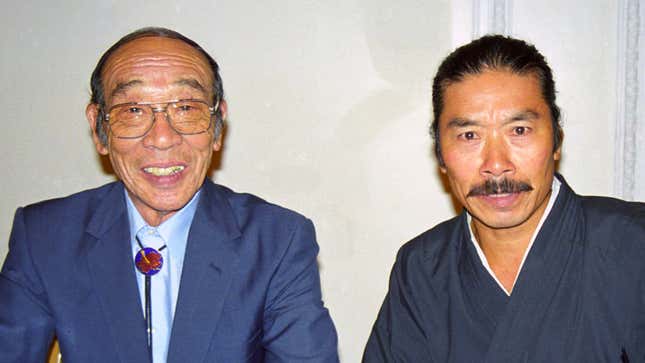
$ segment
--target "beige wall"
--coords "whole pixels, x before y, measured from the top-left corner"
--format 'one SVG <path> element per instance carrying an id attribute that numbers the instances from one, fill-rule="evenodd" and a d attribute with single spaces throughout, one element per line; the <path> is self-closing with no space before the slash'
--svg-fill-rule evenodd
<path id="1" fill-rule="evenodd" d="M 451 50 L 454 40 L 469 35 L 471 1 L 380 0 L 306 1 L 78 1 L 52 6 L 49 1 L 13 2 L 0 15 L 2 49 L 0 57 L 0 108 L 3 112 L 5 132 L 0 133 L 0 155 L 5 171 L 1 186 L 5 194 L 0 203 L 0 241 L 7 241 L 15 207 L 97 186 L 114 179 L 102 169 L 90 140 L 83 110 L 89 96 L 88 78 L 100 54 L 123 34 L 145 25 L 169 26 L 200 42 L 220 63 L 231 115 L 220 166 L 213 179 L 240 191 L 248 191 L 312 217 L 317 227 L 324 297 L 339 331 L 342 361 L 357 362 L 386 288 L 388 275 L 397 249 L 404 242 L 455 213 L 448 195 L 440 183 L 427 132 L 430 115 L 430 82 L 439 60 Z M 608 194 L 612 191 L 616 8 L 603 1 L 570 1 L 567 6 L 556 1 L 512 3 L 512 33 L 530 39 L 547 55 L 555 71 L 565 122 L 565 158 L 560 168 L 574 187 L 583 193 Z M 6 242 L 1 242 L 0 259 L 7 253 Z"/>

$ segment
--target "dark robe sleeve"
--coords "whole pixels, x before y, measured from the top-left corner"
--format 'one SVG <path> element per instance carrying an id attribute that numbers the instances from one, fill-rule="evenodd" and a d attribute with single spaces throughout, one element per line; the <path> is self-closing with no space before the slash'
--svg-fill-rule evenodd
<path id="1" fill-rule="evenodd" d="M 422 316 L 417 304 L 419 297 L 414 297 L 414 289 L 410 284 L 407 273 L 410 272 L 414 273 L 419 270 L 411 266 L 416 262 L 416 258 L 411 258 L 405 247 L 398 253 L 397 260 L 390 275 L 389 289 L 372 330 L 365 349 L 363 359 L 364 363 L 383 362 L 433 362 L 428 346 L 426 336 L 423 329 Z"/>

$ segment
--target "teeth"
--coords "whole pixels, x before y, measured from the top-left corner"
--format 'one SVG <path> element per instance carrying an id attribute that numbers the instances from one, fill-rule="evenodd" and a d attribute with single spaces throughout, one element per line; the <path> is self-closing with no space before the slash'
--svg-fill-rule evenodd
<path id="1" fill-rule="evenodd" d="M 514 193 L 499 193 L 495 194 L 489 194 L 489 197 L 496 198 L 502 198 L 507 197 L 512 195 Z"/>
<path id="2" fill-rule="evenodd" d="M 158 167 L 152 167 L 144 168 L 144 172 L 152 174 L 156 176 L 166 176 L 170 175 L 175 174 L 181 171 L 186 167 L 183 166 L 172 166 L 164 168 Z"/>

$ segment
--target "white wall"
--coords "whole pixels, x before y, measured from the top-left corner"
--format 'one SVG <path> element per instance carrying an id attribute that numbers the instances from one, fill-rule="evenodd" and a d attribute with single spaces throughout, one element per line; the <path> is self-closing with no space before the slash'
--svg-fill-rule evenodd
<path id="1" fill-rule="evenodd" d="M 83 111 L 89 95 L 89 75 L 101 53 L 125 33 L 148 24 L 172 27 L 201 43 L 220 63 L 231 114 L 221 164 L 213 179 L 240 191 L 249 191 L 310 216 L 316 224 L 321 251 L 319 259 L 325 299 L 339 331 L 342 362 L 358 362 L 371 325 L 386 290 L 388 274 L 400 244 L 455 213 L 449 196 L 440 183 L 427 132 L 430 118 L 430 82 L 440 60 L 452 49 L 454 39 L 468 38 L 462 29 L 472 29 L 472 1 L 379 0 L 281 1 L 106 1 L 87 2 L 78 0 L 52 6 L 49 1 L 11 2 L 0 15 L 0 110 L 5 111 L 0 142 L 0 159 L 6 169 L 0 185 L 6 195 L 0 202 L 0 241 L 7 241 L 15 207 L 44 199 L 65 195 L 112 180 L 103 170 L 93 149 Z M 554 69 L 565 119 L 565 149 L 561 170 L 578 192 L 607 195 L 612 192 L 616 6 L 601 0 L 553 1 L 512 3 L 509 23 L 513 34 L 528 38 L 544 51 Z M 0 242 L 0 260 L 7 252 L 6 242 Z"/>
<path id="2" fill-rule="evenodd" d="M 536 2 L 515 1 L 513 11 L 513 34 L 530 40 L 541 50 L 554 69 L 559 105 L 563 112 L 563 121 L 565 133 L 563 155 L 560 170 L 573 188 L 581 194 L 609 194 L 613 193 L 614 147 L 616 100 L 616 75 L 617 3 L 612 1 L 567 1 L 549 0 Z"/>

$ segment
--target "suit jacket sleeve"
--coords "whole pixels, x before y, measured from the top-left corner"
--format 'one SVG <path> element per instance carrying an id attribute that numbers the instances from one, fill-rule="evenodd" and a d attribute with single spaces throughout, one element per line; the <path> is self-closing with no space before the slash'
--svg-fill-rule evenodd
<path id="1" fill-rule="evenodd" d="M 0 275 L 0 362 L 7 363 L 14 362 L 19 363 L 44 362 L 54 335 L 54 322 L 49 310 L 46 293 L 32 259 L 28 239 L 28 233 L 25 223 L 22 209 L 18 209 L 15 216 L 9 244 L 9 251 Z"/>
<path id="2" fill-rule="evenodd" d="M 300 219 L 291 235 L 289 243 L 276 268 L 268 290 L 264 321 L 264 346 L 266 350 L 265 362 L 338 362 L 336 333 L 327 309 L 322 304 L 318 267 L 316 258 L 318 251 L 313 224 L 308 220 Z"/>

